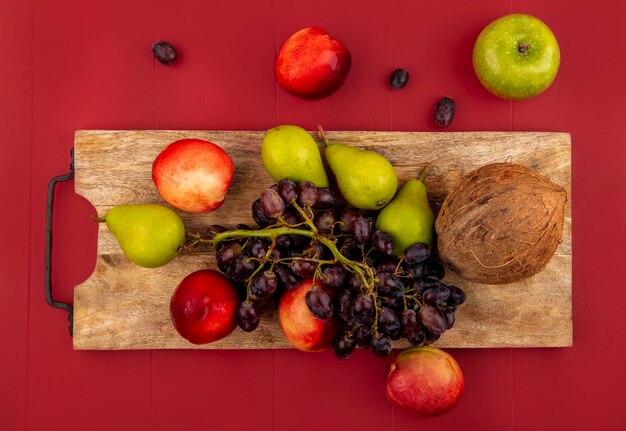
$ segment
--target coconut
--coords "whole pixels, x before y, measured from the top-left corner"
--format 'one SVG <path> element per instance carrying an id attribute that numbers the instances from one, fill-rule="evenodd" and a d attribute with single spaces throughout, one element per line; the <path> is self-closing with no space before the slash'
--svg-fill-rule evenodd
<path id="1" fill-rule="evenodd" d="M 509 163 L 497 163 L 484 166 L 468 174 L 450 191 L 443 204 L 436 222 L 439 254 L 444 264 L 465 279 L 483 284 L 503 284 L 523 280 L 541 271 L 551 258 L 561 240 L 567 195 L 564 189 L 531 169 L 522 165 Z"/>

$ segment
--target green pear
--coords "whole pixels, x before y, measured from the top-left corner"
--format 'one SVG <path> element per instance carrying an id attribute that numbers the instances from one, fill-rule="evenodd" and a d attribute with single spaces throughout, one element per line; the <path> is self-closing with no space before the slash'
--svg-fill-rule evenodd
<path id="1" fill-rule="evenodd" d="M 164 265 L 173 259 L 177 254 L 178 250 L 185 240 L 185 227 L 178 214 L 166 206 L 155 204 L 133 204 L 114 207 L 105 214 L 106 225 L 116 238 L 124 254 L 133 262 L 141 267 L 154 268 Z"/>
<path id="2" fill-rule="evenodd" d="M 378 210 L 382 208 L 392 199 L 396 192 L 398 183 L 395 170 L 389 161 L 378 153 L 353 147 L 343 144 L 329 143 L 325 150 L 325 157 L 328 164 L 335 177 L 338 187 L 345 200 L 351 205 L 357 208 L 369 210 Z"/>
<path id="3" fill-rule="evenodd" d="M 376 229 L 381 230 L 389 234 L 394 242 L 394 254 L 400 256 L 408 246 L 417 242 L 431 244 L 433 240 L 435 218 L 429 205 L 426 188 L 422 181 L 414 178 L 406 182 L 394 198 L 379 214 L 376 221 Z"/>
<path id="4" fill-rule="evenodd" d="M 276 181 L 283 179 L 290 179 L 297 183 L 304 181 L 311 181 L 318 187 L 328 187 L 329 183 L 323 164 L 318 146 L 315 141 L 307 131 L 300 127 L 292 125 L 281 125 L 267 131 L 262 142 L 261 151 L 262 162 L 269 175 Z"/>

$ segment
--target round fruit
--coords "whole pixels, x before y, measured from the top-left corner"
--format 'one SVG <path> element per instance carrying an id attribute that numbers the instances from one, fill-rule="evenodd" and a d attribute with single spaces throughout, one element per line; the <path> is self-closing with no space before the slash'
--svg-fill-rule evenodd
<path id="1" fill-rule="evenodd" d="M 334 348 L 334 343 L 339 331 L 339 325 L 333 317 L 326 319 L 320 319 L 313 314 L 307 304 L 306 297 L 312 286 L 312 279 L 307 279 L 300 282 L 296 288 L 283 292 L 279 304 L 279 323 L 287 339 L 292 345 L 300 350 L 310 352 L 318 352 Z M 318 282 L 315 287 L 320 290 L 324 288 Z"/>
<path id="2" fill-rule="evenodd" d="M 439 254 L 444 264 L 466 279 L 474 282 L 490 284 L 505 284 L 528 278 L 541 270 L 553 255 L 561 239 L 567 194 L 563 188 L 525 166 L 509 163 L 498 163 L 484 166 L 468 174 L 450 191 L 442 206 L 436 222 Z"/>
<path id="3" fill-rule="evenodd" d="M 510 14 L 495 20 L 482 31 L 476 40 L 473 52 L 473 64 L 477 77 L 486 89 L 495 95 L 507 99 L 517 100 L 530 98 L 546 90 L 554 80 L 558 71 L 560 62 L 560 49 L 554 34 L 542 21 L 532 16 L 523 14 Z"/>
<path id="4" fill-rule="evenodd" d="M 387 397 L 392 404 L 406 411 L 419 415 L 429 416 L 445 413 L 456 406 L 464 390 L 464 379 L 461 369 L 452 356 L 442 350 L 432 347 L 414 347 L 401 352 L 391 364 L 387 378 L 386 391 Z"/>
<path id="5" fill-rule="evenodd" d="M 275 70 L 276 78 L 280 86 L 292 94 L 309 99 L 317 99 L 325 97 L 339 89 L 346 79 L 351 67 L 351 55 L 343 44 L 326 33 L 323 29 L 315 27 L 301 29 L 286 40 L 281 47 L 276 61 Z"/>
<path id="6" fill-rule="evenodd" d="M 210 142 L 198 139 L 183 139 L 170 144 L 157 156 L 153 163 L 152 170 L 152 178 L 161 196 L 171 205 L 183 211 L 197 213 L 213 211 L 221 206 L 231 183 L 234 170 L 233 162 L 225 151 L 218 146 Z"/>
<path id="7" fill-rule="evenodd" d="M 232 282 L 222 274 L 212 270 L 206 269 L 197 271 L 184 278 L 173 293 L 170 303 L 170 313 L 173 324 L 179 334 L 192 343 L 197 344 L 206 344 L 223 338 L 230 334 L 236 327 L 235 313 L 239 300 L 238 295 Z"/>

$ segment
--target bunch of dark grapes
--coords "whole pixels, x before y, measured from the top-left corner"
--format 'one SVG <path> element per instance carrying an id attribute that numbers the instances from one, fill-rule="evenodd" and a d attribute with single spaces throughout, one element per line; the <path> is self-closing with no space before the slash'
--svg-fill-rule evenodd
<path id="1" fill-rule="evenodd" d="M 280 297 L 281 291 L 295 288 L 302 280 L 313 279 L 313 286 L 306 296 L 306 303 L 312 314 L 321 319 L 337 319 L 342 322 L 342 329 L 335 341 L 335 353 L 338 358 L 348 358 L 357 346 L 371 349 L 376 356 L 390 356 L 393 340 L 404 338 L 414 345 L 431 344 L 454 325 L 456 308 L 465 301 L 465 294 L 459 287 L 443 284 L 444 269 L 427 243 L 415 243 L 408 247 L 401 256 L 395 256 L 393 240 L 388 234 L 374 228 L 374 214 L 343 206 L 329 189 L 319 188 L 307 181 L 297 184 L 289 180 L 282 180 L 261 194 L 252 206 L 252 217 L 259 226 L 256 230 L 242 224 L 230 232 L 219 226 L 213 226 L 210 233 L 217 247 L 216 258 L 218 268 L 241 287 L 243 300 L 237 310 L 238 325 L 245 331 L 254 331 L 258 326 L 261 307 Z"/>

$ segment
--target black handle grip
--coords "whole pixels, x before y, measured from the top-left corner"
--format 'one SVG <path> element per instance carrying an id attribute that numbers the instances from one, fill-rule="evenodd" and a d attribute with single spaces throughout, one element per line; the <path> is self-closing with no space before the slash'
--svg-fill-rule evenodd
<path id="1" fill-rule="evenodd" d="M 44 285 L 46 301 L 50 306 L 63 309 L 68 312 L 69 328 L 70 336 L 73 336 L 73 306 L 67 303 L 55 301 L 52 295 L 52 285 L 51 281 L 52 267 L 52 221 L 54 194 L 55 186 L 57 182 L 61 182 L 68 181 L 74 178 L 74 150 L 72 147 L 71 154 L 70 172 L 64 175 L 53 177 L 48 184 L 46 214 L 46 237 L 45 260 L 45 264 Z"/>

